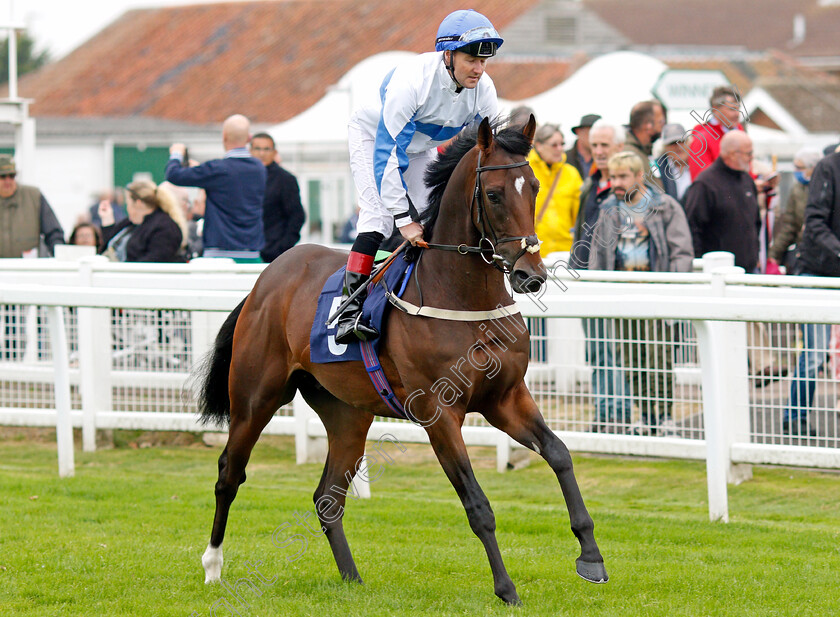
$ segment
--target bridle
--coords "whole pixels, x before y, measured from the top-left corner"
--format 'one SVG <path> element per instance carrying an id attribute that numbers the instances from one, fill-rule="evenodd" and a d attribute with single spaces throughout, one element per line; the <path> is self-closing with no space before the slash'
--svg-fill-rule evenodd
<path id="1" fill-rule="evenodd" d="M 527 160 L 503 165 L 495 165 L 481 166 L 481 159 L 482 154 L 479 150 L 476 171 L 476 179 L 470 209 L 471 220 L 474 206 L 477 206 L 477 220 L 481 233 L 481 237 L 478 246 L 470 246 L 466 244 L 454 245 L 447 245 L 427 243 L 422 243 L 423 248 L 454 251 L 462 255 L 467 255 L 473 253 L 479 254 L 484 262 L 507 274 L 511 273 L 516 262 L 526 253 L 535 253 L 539 251 L 540 243 L 537 235 L 498 238 L 486 211 L 480 173 L 487 171 L 515 168 L 525 166 L 529 164 Z M 520 241 L 521 249 L 512 260 L 499 254 L 497 248 L 499 244 Z"/>

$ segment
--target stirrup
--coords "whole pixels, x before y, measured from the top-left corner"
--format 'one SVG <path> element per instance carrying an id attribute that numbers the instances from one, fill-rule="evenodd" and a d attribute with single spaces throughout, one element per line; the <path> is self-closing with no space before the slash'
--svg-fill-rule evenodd
<path id="1" fill-rule="evenodd" d="M 354 322 L 353 331 L 359 340 L 365 342 L 375 340 L 380 335 L 377 329 L 361 321 L 362 317 L 362 312 L 359 312 Z"/>

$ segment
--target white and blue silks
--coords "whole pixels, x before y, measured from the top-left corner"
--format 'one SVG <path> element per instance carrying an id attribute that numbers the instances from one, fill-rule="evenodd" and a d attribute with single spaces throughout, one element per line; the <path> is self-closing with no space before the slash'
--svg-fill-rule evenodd
<path id="1" fill-rule="evenodd" d="M 436 148 L 456 135 L 467 126 L 486 117 L 494 118 L 497 114 L 497 94 L 491 79 L 485 72 L 474 89 L 462 89 L 459 93 L 443 62 L 443 52 L 432 52 L 419 55 L 400 64 L 386 76 L 380 89 L 381 105 L 358 110 L 350 119 L 348 132 L 351 168 L 359 195 L 360 214 L 357 229 L 359 233 L 375 231 L 389 237 L 395 222 L 399 228 L 410 223 L 408 195 L 419 213 L 426 209 L 428 192 L 423 180 L 426 167 L 436 157 Z"/>

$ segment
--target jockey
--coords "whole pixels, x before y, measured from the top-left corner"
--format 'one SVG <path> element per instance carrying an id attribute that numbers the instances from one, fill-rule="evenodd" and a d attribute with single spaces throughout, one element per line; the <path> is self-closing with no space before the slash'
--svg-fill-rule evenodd
<path id="1" fill-rule="evenodd" d="M 497 115 L 497 96 L 493 82 L 484 72 L 487 58 L 494 56 L 503 40 L 486 17 L 472 10 L 458 10 L 447 16 L 439 26 L 434 52 L 424 53 L 399 64 L 385 78 L 380 88 L 381 105 L 358 110 L 350 119 L 348 128 L 350 165 L 359 197 L 360 211 L 357 226 L 358 233 L 347 262 L 342 301 L 369 280 L 375 254 L 385 237 L 390 235 L 395 224 L 403 237 L 413 245 L 424 236 L 419 216 L 427 207 L 428 190 L 424 182 L 425 169 L 436 155 L 436 148 L 449 140 L 470 124 Z M 377 330 L 361 321 L 362 305 L 366 295 L 363 291 L 339 316 L 335 341 L 341 344 L 375 339 L 379 334 Z"/>

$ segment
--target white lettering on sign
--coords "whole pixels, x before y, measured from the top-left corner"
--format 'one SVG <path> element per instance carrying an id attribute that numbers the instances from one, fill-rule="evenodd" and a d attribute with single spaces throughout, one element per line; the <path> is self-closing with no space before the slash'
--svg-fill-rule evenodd
<path id="1" fill-rule="evenodd" d="M 678 110 L 704 109 L 708 108 L 710 96 L 715 87 L 728 84 L 728 80 L 722 72 L 714 70 L 684 70 L 676 69 L 663 72 L 652 89 L 652 93 L 662 101 L 669 109 Z"/>

